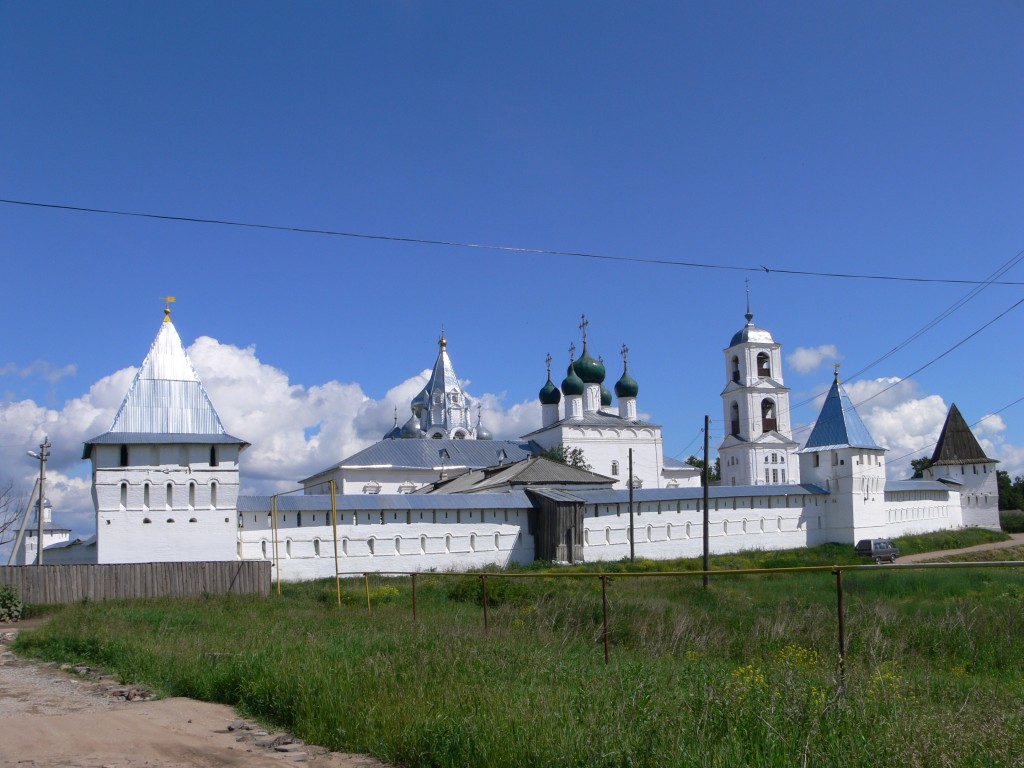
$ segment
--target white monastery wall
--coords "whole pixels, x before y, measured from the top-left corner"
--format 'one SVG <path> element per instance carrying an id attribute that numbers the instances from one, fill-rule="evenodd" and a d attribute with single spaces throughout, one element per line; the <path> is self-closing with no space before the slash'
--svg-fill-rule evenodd
<path id="1" fill-rule="evenodd" d="M 129 446 L 129 464 L 120 467 L 121 450 L 119 445 L 97 445 L 92 448 L 96 453 L 93 493 L 97 511 L 97 563 L 224 560 L 233 558 L 237 536 L 235 518 L 239 485 L 237 445 L 217 445 L 216 463 L 211 465 L 210 446 L 179 444 Z"/>

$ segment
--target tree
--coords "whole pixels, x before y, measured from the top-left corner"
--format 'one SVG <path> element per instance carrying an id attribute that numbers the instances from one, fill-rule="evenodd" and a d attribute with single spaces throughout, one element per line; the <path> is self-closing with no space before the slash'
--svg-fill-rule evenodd
<path id="1" fill-rule="evenodd" d="M 1001 470 L 997 470 L 997 478 L 999 498 L 999 510 L 1011 510 L 1024 509 L 1024 476 L 1019 476 L 1011 482 L 1009 473 Z"/>
<path id="2" fill-rule="evenodd" d="M 708 475 L 708 479 L 709 483 L 721 480 L 720 460 L 717 456 L 714 463 L 710 469 Z M 694 455 L 690 455 L 685 461 L 685 463 L 696 468 L 703 470 L 705 465 L 703 460 Z"/>
<path id="3" fill-rule="evenodd" d="M 911 460 L 911 465 L 914 471 L 911 479 L 918 479 L 923 478 L 924 472 L 934 464 L 930 457 L 919 457 L 921 458 Z"/>
<path id="4" fill-rule="evenodd" d="M 539 456 L 582 470 L 591 471 L 592 467 L 587 461 L 583 450 L 579 447 L 573 448 L 566 448 L 562 445 L 554 448 L 545 450 L 540 452 Z"/>
<path id="5" fill-rule="evenodd" d="M 26 501 L 23 494 L 18 493 L 13 480 L 7 479 L 0 482 L 0 547 L 2 547 L 15 539 L 20 526 Z"/>

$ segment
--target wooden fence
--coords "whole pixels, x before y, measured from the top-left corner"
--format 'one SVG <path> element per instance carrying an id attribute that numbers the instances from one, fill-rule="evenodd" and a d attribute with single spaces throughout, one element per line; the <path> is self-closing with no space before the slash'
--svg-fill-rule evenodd
<path id="1" fill-rule="evenodd" d="M 112 599 L 230 593 L 270 595 L 271 567 L 270 561 L 228 561 L 224 562 L 167 562 L 128 564 L 87 564 L 7 566 L 0 567 L 0 585 L 12 585 L 17 591 L 22 601 L 29 604 L 58 604 L 85 600 L 98 601 Z"/>

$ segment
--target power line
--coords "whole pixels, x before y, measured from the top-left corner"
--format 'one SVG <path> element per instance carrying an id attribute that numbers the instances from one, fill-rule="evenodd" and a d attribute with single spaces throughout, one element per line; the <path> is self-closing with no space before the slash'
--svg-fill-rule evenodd
<path id="1" fill-rule="evenodd" d="M 424 245 L 430 245 L 540 255 L 549 255 L 677 267 L 801 276 L 917 283 L 1022 286 L 1024 281 L 993 281 L 826 272 L 775 268 L 764 265 L 752 266 L 741 266 L 604 254 L 580 251 L 572 251 L 431 239 L 257 223 L 218 219 L 106 209 L 0 198 L 0 204 L 106 215 L 266 230 Z"/>

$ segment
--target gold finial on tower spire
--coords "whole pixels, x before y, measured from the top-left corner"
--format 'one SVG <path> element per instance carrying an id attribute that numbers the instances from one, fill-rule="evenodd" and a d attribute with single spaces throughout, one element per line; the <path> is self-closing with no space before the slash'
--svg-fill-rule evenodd
<path id="1" fill-rule="evenodd" d="M 174 296 L 166 296 L 160 298 L 165 301 L 164 316 L 163 322 L 170 322 L 170 315 L 171 311 L 170 304 L 174 303 L 176 300 Z"/>
<path id="2" fill-rule="evenodd" d="M 841 363 L 834 363 L 834 380 L 837 384 L 839 381 L 839 370 L 841 366 Z"/>

